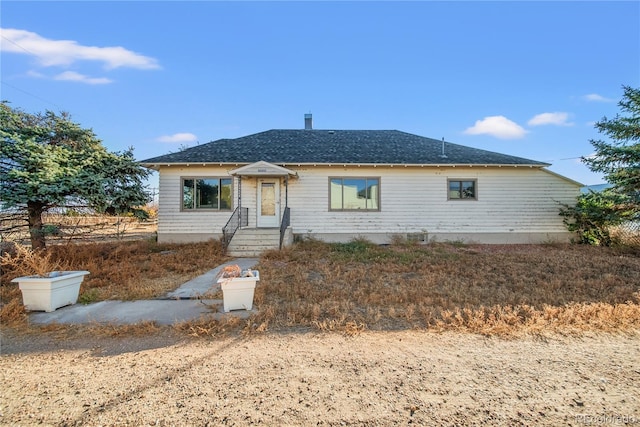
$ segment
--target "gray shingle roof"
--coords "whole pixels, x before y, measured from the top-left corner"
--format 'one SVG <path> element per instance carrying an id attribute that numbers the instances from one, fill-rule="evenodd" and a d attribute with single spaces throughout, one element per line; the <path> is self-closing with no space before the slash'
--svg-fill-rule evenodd
<path id="1" fill-rule="evenodd" d="M 178 152 L 152 158 L 141 161 L 142 165 L 149 166 L 157 164 L 212 163 L 253 163 L 261 160 L 276 164 L 426 164 L 526 165 L 549 166 L 543 162 L 507 155 L 446 142 L 445 147 L 446 157 L 442 157 L 442 141 L 394 130 L 271 130 L 238 138 L 217 140 Z"/>

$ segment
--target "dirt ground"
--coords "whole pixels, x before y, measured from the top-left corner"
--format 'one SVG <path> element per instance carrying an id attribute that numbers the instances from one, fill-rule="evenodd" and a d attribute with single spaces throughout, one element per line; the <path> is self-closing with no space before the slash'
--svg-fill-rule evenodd
<path id="1" fill-rule="evenodd" d="M 513 339 L 490 338 L 469 334 L 410 331 L 394 332 L 366 332 L 353 336 L 297 332 L 200 339 L 185 338 L 168 329 L 151 336 L 112 338 L 75 338 L 60 340 L 53 334 L 18 336 L 3 330 L 0 364 L 0 425 L 115 426 L 133 425 L 186 426 L 225 425 L 353 425 L 376 426 L 401 425 L 640 425 L 640 333 L 623 335 L 591 334 L 580 337 L 529 337 Z"/>

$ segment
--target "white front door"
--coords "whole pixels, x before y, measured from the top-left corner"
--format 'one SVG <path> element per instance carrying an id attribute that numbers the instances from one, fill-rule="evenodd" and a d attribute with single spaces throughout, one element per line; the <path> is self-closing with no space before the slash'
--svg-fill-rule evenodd
<path id="1" fill-rule="evenodd" d="M 278 227 L 280 222 L 280 197 L 279 178 L 268 179 L 264 178 L 262 179 L 258 179 L 257 210 L 257 227 Z"/>

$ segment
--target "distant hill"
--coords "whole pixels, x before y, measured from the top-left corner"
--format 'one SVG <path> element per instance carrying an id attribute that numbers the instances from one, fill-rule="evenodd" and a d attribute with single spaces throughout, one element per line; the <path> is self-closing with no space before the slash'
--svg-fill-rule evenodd
<path id="1" fill-rule="evenodd" d="M 587 193 L 590 191 L 599 192 L 611 187 L 612 187 L 612 185 L 608 183 L 602 183 L 604 184 L 600 184 L 585 186 L 581 188 L 581 193 Z"/>

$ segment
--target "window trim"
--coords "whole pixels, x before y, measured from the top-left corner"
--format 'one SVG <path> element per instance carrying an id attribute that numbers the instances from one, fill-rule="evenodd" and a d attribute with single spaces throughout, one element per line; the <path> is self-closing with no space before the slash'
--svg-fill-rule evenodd
<path id="1" fill-rule="evenodd" d="M 380 176 L 328 176 L 328 212 L 381 212 L 381 206 L 382 180 Z M 371 208 L 359 209 L 334 209 L 331 207 L 332 203 L 331 194 L 331 184 L 333 179 L 340 179 L 343 181 L 342 186 L 344 186 L 344 179 L 364 179 L 366 184 L 366 180 L 377 180 L 378 184 L 377 205 L 376 209 Z M 344 206 L 344 196 L 342 196 L 341 205 Z"/>
<path id="2" fill-rule="evenodd" d="M 179 201 L 180 205 L 180 212 L 231 212 L 234 208 L 234 181 L 233 177 L 225 176 L 204 176 L 201 175 L 197 176 L 180 176 L 180 197 Z M 221 180 L 231 180 L 231 199 L 229 208 L 199 208 L 195 207 L 189 208 L 184 208 L 184 180 L 194 180 L 194 182 L 198 180 L 206 180 L 217 179 L 219 188 L 218 197 L 218 205 L 220 205 L 220 194 L 222 187 Z M 194 199 L 194 205 L 195 203 L 195 197 Z"/>
<path id="3" fill-rule="evenodd" d="M 447 187 L 446 186 L 447 201 L 478 201 L 478 178 L 448 178 L 446 183 Z M 470 198 L 468 197 L 466 198 L 462 197 L 458 198 L 454 198 L 450 197 L 450 182 L 457 182 L 461 184 L 464 182 L 474 182 L 474 197 Z"/>

